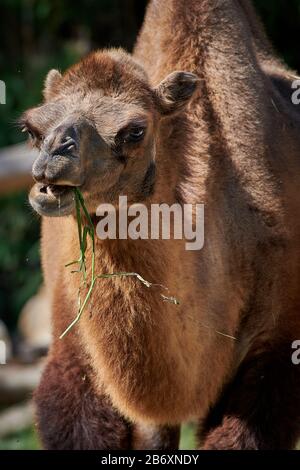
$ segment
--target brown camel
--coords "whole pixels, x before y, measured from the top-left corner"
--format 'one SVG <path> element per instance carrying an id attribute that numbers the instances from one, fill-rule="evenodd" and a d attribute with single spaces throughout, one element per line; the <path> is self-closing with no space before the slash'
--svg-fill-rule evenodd
<path id="1" fill-rule="evenodd" d="M 300 338 L 300 220 L 299 216 L 300 152 L 300 115 L 290 101 L 292 73 L 276 59 L 250 4 L 241 0 L 152 0 L 149 5 L 144 25 L 133 57 L 118 49 L 93 53 L 63 74 L 52 70 L 47 77 L 42 105 L 26 112 L 22 119 L 40 153 L 33 167 L 33 176 L 37 182 L 30 193 L 31 204 L 42 217 L 42 257 L 45 280 L 51 298 L 53 317 L 53 342 L 44 374 L 35 396 L 38 426 L 44 446 L 49 449 L 177 449 L 180 423 L 195 419 L 199 424 L 199 445 L 206 449 L 293 449 L 300 434 L 300 372 L 291 359 L 293 341 Z M 163 302 L 155 289 L 148 289 L 134 277 L 99 280 L 86 311 L 76 326 L 60 341 L 60 335 L 76 315 L 80 277 L 63 266 L 79 255 L 72 186 L 80 186 L 93 221 L 97 223 L 96 210 L 101 202 L 117 204 L 118 195 L 127 195 L 129 202 L 158 203 L 205 203 L 205 245 L 201 251 L 186 251 L 184 240 L 96 240 L 96 269 L 97 273 L 136 272 L 148 281 L 166 286 L 180 301 L 180 305 Z M 90 266 L 92 248 L 88 246 L 87 261 Z"/>

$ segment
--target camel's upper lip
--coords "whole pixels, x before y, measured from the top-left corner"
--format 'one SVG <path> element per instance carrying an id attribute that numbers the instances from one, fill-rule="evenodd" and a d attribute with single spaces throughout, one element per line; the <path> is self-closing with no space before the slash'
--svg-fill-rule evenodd
<path id="1" fill-rule="evenodd" d="M 59 217 L 60 216 L 70 215 L 73 211 L 75 206 L 73 186 L 48 184 L 42 183 L 36 183 L 31 190 L 29 196 L 29 200 L 32 206 L 40 215 L 45 216 Z"/>

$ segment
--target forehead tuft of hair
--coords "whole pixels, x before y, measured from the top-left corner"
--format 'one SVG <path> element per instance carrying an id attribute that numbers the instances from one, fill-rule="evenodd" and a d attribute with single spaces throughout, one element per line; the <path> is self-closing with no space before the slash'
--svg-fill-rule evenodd
<path id="1" fill-rule="evenodd" d="M 120 94 L 124 92 L 127 93 L 144 92 L 149 95 L 150 88 L 147 75 L 141 66 L 127 53 L 121 49 L 111 49 L 109 50 L 97 51 L 90 54 L 84 58 L 78 63 L 72 66 L 64 73 L 60 86 L 60 92 L 66 91 L 70 88 L 77 87 L 85 91 L 91 91 L 96 89 L 100 89 L 105 93 L 115 93 Z"/>

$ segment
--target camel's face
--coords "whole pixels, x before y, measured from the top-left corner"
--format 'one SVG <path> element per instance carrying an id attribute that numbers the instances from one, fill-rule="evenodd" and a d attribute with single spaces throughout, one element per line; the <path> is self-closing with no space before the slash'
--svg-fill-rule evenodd
<path id="1" fill-rule="evenodd" d="M 30 203 L 38 213 L 45 216 L 62 216 L 71 214 L 74 210 L 74 186 L 81 187 L 89 212 L 94 213 L 101 202 L 115 202 L 119 195 L 127 195 L 132 202 L 144 200 L 151 192 L 155 178 L 155 138 L 161 117 L 171 114 L 184 106 L 195 91 L 197 79 L 193 74 L 178 72 L 171 75 L 155 89 L 151 89 L 143 70 L 123 51 L 96 52 L 62 75 L 56 71 L 51 71 L 47 77 L 45 91 L 45 104 L 26 112 L 21 120 L 23 126 L 30 134 L 34 145 L 38 147 L 40 153 L 33 166 L 32 173 L 36 182 L 29 195 Z"/>

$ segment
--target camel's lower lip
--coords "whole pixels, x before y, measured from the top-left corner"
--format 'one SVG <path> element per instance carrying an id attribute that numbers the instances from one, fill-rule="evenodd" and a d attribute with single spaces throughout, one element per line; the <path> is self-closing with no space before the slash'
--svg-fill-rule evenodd
<path id="1" fill-rule="evenodd" d="M 43 216 L 53 217 L 57 217 L 69 215 L 72 213 L 75 207 L 74 191 L 72 186 L 49 185 L 41 183 L 36 183 L 31 190 L 29 194 L 29 201 L 35 211 Z"/>

